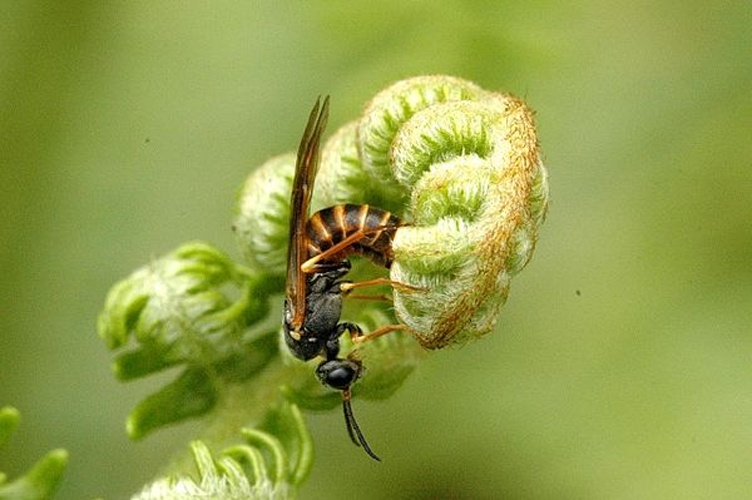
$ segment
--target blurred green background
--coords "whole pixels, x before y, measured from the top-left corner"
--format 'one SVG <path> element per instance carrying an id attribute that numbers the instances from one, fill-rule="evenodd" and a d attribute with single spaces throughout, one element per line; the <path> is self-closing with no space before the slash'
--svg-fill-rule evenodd
<path id="1" fill-rule="evenodd" d="M 339 412 L 309 415 L 318 458 L 301 498 L 752 498 L 752 5 L 749 1 L 515 2 L 467 0 L 343 2 L 99 1 L 40 2 L 7 0 L 0 9 L 0 403 L 18 406 L 24 421 L 10 445 L 0 452 L 0 469 L 16 476 L 51 447 L 67 447 L 72 457 L 58 499 L 122 498 L 138 490 L 193 432 L 192 423 L 130 444 L 124 433 L 124 418 L 135 403 L 164 380 L 119 384 L 109 372 L 110 357 L 96 335 L 95 322 L 108 288 L 136 267 L 190 239 L 204 239 L 238 255 L 230 228 L 234 194 L 247 173 L 273 154 L 294 150 L 311 104 L 319 93 L 332 94 L 331 130 L 355 117 L 372 94 L 401 77 L 445 72 L 524 97 L 537 112 L 540 138 L 550 174 L 552 204 L 533 262 L 515 281 L 496 333 L 473 345 L 432 355 L 393 398 L 384 402 L 355 401 L 358 418 L 383 463 L 375 464 L 348 441 Z"/>

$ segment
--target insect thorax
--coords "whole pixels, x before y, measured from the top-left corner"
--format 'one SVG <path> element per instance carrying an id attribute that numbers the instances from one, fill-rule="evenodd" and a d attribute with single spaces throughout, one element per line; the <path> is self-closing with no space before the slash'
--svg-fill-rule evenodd
<path id="1" fill-rule="evenodd" d="M 342 269 L 323 273 L 313 273 L 308 277 L 306 285 L 306 310 L 301 328 L 296 333 L 292 325 L 292 317 L 289 302 L 285 300 L 284 311 L 284 324 L 285 342 L 292 353 L 297 357 L 304 360 L 309 360 L 319 355 L 326 355 L 327 342 L 335 342 L 340 334 L 339 323 L 342 306 L 342 296 L 339 279 L 343 273 Z"/>

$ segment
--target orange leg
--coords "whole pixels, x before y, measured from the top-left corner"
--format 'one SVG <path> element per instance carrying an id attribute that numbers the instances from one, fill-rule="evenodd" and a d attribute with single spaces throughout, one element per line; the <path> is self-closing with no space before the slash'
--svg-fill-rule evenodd
<path id="1" fill-rule="evenodd" d="M 378 328 L 372 331 L 365 335 L 362 334 L 358 335 L 351 335 L 352 341 L 355 343 L 361 343 L 373 340 L 379 337 L 392 332 L 401 330 L 404 331 L 412 331 L 408 326 L 401 324 L 393 324 L 391 325 L 385 325 Z"/>
<path id="2" fill-rule="evenodd" d="M 377 278 L 375 279 L 353 283 L 342 283 L 340 287 L 343 293 L 347 293 L 351 290 L 357 288 L 369 286 L 388 285 L 406 292 L 409 291 L 419 291 L 424 290 L 423 288 L 414 286 L 399 282 L 390 280 L 387 278 Z"/>
<path id="3" fill-rule="evenodd" d="M 348 247 L 356 243 L 365 237 L 366 237 L 366 233 L 362 231 L 357 231 L 330 248 L 302 263 L 300 268 L 302 272 L 309 274 L 316 271 L 316 265 L 319 261 L 328 259 L 330 257 L 339 253 Z"/>

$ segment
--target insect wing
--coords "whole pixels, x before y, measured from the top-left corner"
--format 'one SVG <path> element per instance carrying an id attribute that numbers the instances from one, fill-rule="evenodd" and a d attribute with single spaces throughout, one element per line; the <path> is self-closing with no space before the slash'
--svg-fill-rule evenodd
<path id="1" fill-rule="evenodd" d="M 307 240 L 306 226 L 309 216 L 309 207 L 315 178 L 318 168 L 321 137 L 326 126 L 329 112 L 329 97 L 325 96 L 322 105 L 319 97 L 311 112 L 299 147 L 291 195 L 291 207 L 286 286 L 286 298 L 290 311 L 290 326 L 294 332 L 299 332 L 304 321 L 306 300 L 305 293 L 306 276 L 301 269 L 301 265 L 307 258 L 308 238 Z"/>

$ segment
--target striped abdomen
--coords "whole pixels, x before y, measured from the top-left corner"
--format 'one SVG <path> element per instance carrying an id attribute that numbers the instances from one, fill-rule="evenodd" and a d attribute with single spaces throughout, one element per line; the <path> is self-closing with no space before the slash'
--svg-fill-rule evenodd
<path id="1" fill-rule="evenodd" d="M 362 232 L 362 237 L 350 245 L 321 261 L 342 261 L 352 254 L 364 255 L 375 263 L 389 268 L 393 259 L 392 240 L 396 231 L 402 224 L 399 218 L 387 211 L 367 205 L 344 204 L 334 206 L 318 211 L 312 215 L 307 224 L 307 232 L 309 244 L 308 250 L 310 258 L 325 252 L 332 247 L 357 233 Z"/>

